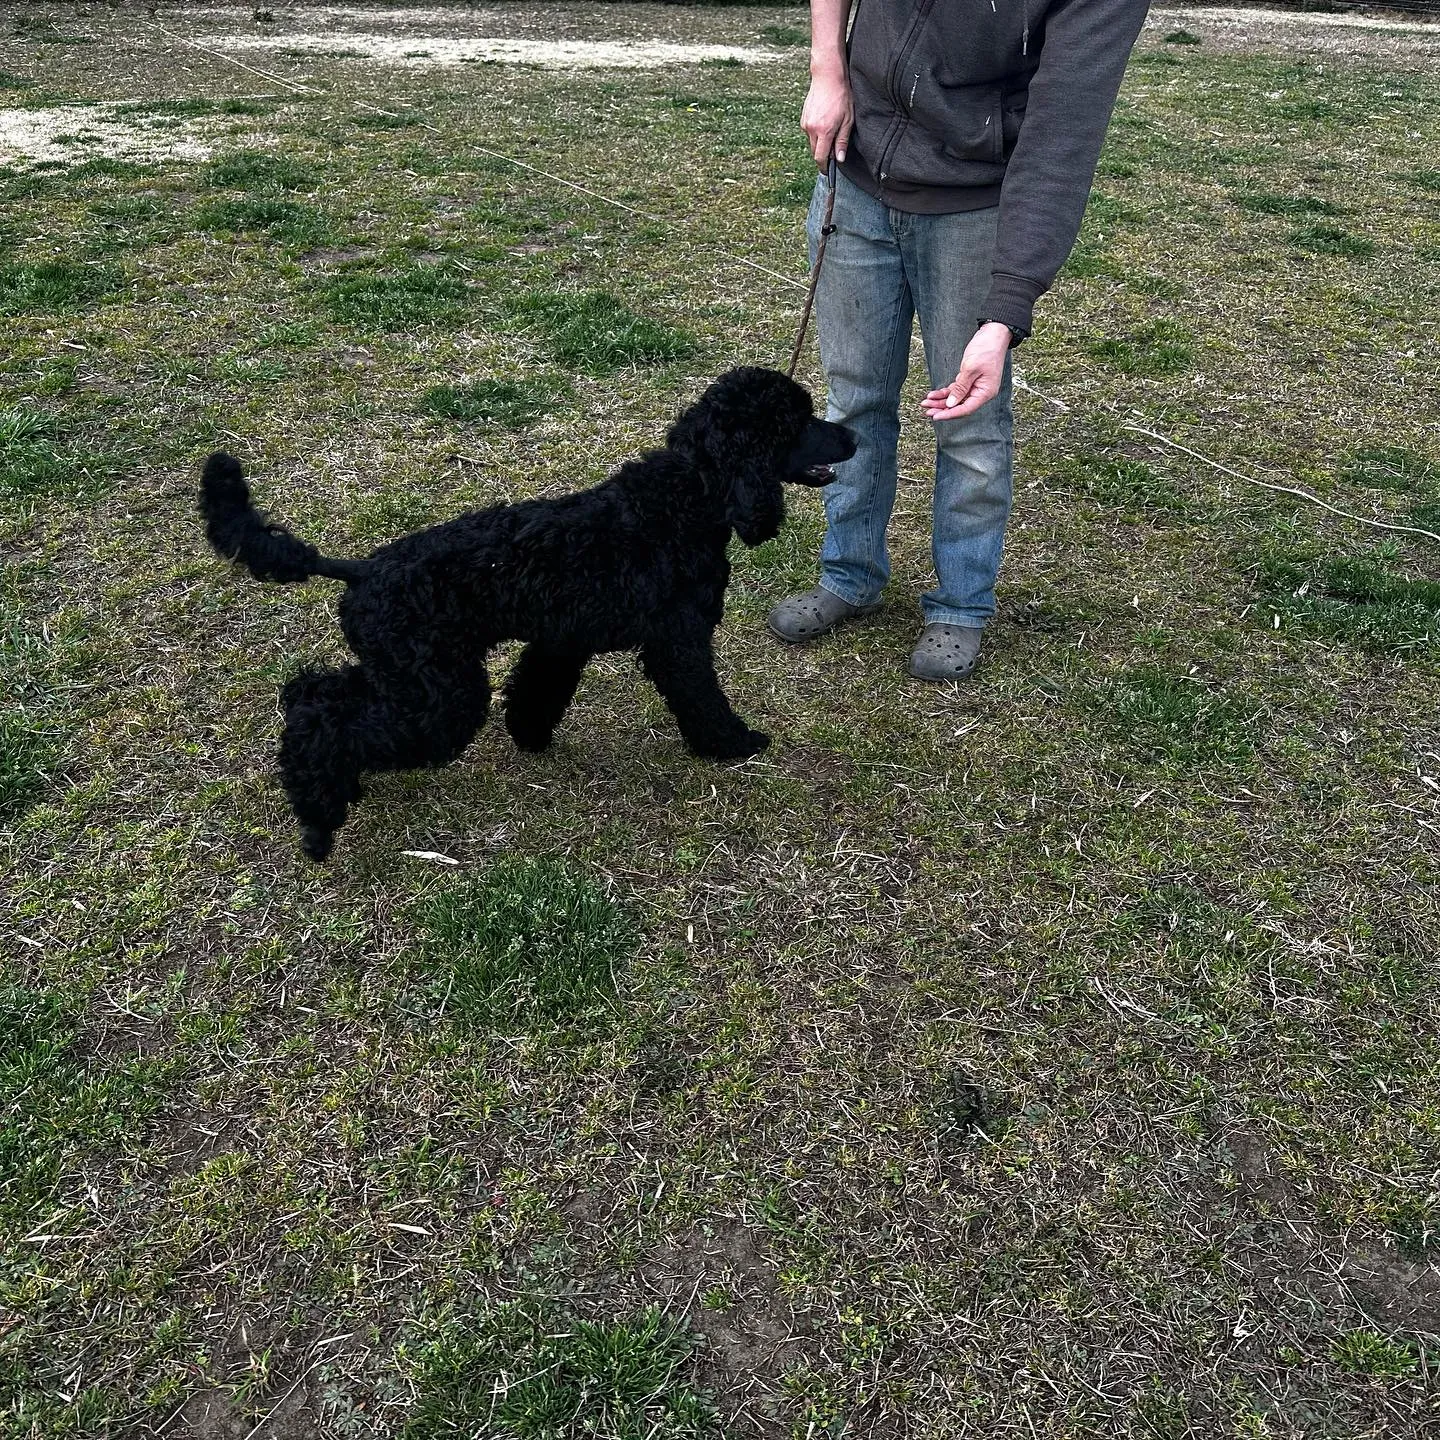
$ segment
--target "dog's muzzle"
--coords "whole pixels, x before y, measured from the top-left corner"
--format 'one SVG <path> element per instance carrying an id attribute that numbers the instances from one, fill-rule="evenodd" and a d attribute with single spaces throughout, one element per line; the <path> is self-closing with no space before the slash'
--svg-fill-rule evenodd
<path id="1" fill-rule="evenodd" d="M 857 443 L 854 433 L 842 425 L 816 420 L 811 421 L 791 461 L 793 467 L 787 477 L 792 482 L 811 487 L 822 487 L 833 482 L 836 478 L 833 466 L 849 459 L 856 453 Z"/>
<path id="2" fill-rule="evenodd" d="M 829 465 L 819 464 L 810 467 L 799 473 L 789 477 L 793 482 L 810 487 L 822 487 L 833 482 L 836 477 L 834 469 Z"/>

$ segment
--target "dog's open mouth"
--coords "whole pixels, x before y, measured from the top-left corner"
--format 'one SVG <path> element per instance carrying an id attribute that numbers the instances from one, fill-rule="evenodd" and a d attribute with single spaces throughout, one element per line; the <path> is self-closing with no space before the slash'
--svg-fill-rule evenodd
<path id="1" fill-rule="evenodd" d="M 792 477 L 800 483 L 805 485 L 817 487 L 827 485 L 836 478 L 833 467 L 823 464 L 817 464 L 809 467 Z"/>

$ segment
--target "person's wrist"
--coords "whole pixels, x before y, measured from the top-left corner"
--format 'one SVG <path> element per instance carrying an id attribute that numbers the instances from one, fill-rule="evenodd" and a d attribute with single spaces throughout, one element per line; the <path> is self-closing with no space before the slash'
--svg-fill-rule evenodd
<path id="1" fill-rule="evenodd" d="M 1018 344 L 1024 338 L 1023 334 L 1005 322 L 990 320 L 980 320 L 977 334 L 984 337 L 989 343 L 1002 343 L 1006 349 Z"/>
<path id="2" fill-rule="evenodd" d="M 810 67 L 810 77 L 812 81 L 827 82 L 841 84 L 847 82 L 847 71 L 843 54 L 827 52 L 812 52 Z"/>

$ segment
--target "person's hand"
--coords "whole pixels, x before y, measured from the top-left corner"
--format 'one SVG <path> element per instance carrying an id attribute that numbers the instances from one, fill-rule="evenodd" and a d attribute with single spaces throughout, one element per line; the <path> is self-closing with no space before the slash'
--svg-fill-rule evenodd
<path id="1" fill-rule="evenodd" d="M 967 346 L 956 378 L 950 385 L 931 391 L 920 404 L 932 421 L 952 420 L 972 413 L 999 394 L 1006 354 L 1012 341 L 1008 326 L 998 322 L 988 322 L 979 328 Z"/>
<path id="2" fill-rule="evenodd" d="M 811 84 L 802 110 L 801 126 L 809 142 L 816 165 L 821 170 L 828 169 L 832 148 L 837 162 L 843 162 L 854 121 L 853 101 L 847 78 L 843 71 L 812 74 Z"/>

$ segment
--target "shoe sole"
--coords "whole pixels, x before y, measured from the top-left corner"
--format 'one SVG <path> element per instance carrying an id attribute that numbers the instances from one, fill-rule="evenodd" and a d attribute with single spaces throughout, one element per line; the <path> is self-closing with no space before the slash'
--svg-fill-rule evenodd
<path id="1" fill-rule="evenodd" d="M 978 660 L 962 673 L 947 675 L 934 675 L 917 672 L 912 666 L 907 664 L 907 672 L 910 677 L 925 683 L 937 684 L 952 683 L 961 683 L 972 679 L 981 666 Z"/>

